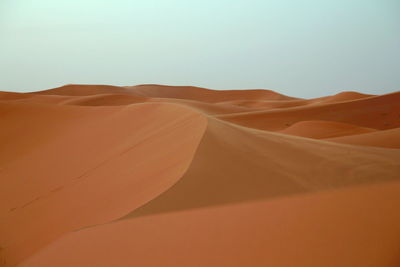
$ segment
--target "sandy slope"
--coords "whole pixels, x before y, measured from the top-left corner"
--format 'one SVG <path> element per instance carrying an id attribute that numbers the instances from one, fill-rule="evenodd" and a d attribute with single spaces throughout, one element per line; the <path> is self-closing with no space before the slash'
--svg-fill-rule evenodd
<path id="1" fill-rule="evenodd" d="M 279 131 L 280 133 L 311 138 L 318 139 L 352 135 L 359 134 L 369 133 L 377 131 L 376 129 L 366 128 L 344 123 L 340 123 L 331 121 L 302 121 L 296 123 L 281 131 Z"/>
<path id="2" fill-rule="evenodd" d="M 400 130 L 400 93 L 378 96 L 349 92 L 310 100 L 293 98 L 267 90 L 239 90 L 217 91 L 196 87 L 182 87 L 147 85 L 123 87 L 100 85 L 69 85 L 30 94 L 0 92 L 0 196 L 0 266 L 271 266 L 395 266 L 399 263 L 400 219 L 395 210 L 400 203 Z"/>
<path id="3" fill-rule="evenodd" d="M 387 130 L 382 131 L 346 136 L 331 138 L 325 139 L 329 141 L 346 144 L 351 144 L 365 146 L 371 146 L 389 148 L 400 148 L 400 128 L 393 129 Z"/>
<path id="4" fill-rule="evenodd" d="M 68 84 L 70 85 L 65 85 L 57 88 L 45 90 L 39 92 L 35 92 L 32 94 L 47 95 L 54 95 L 75 96 L 85 96 L 103 94 L 114 94 L 137 95 L 133 92 L 123 87 L 106 85 L 88 85 Z"/>
<path id="5" fill-rule="evenodd" d="M 271 130 L 275 131 L 282 130 L 300 121 L 315 120 L 333 121 L 351 124 L 362 127 L 377 129 L 388 129 L 400 127 L 400 92 L 379 96 L 369 97 L 356 100 L 342 102 L 310 105 L 295 107 L 282 110 L 269 110 L 265 111 L 261 110 L 242 113 L 222 115 L 218 118 L 248 127 L 266 130 Z"/>
<path id="6" fill-rule="evenodd" d="M 131 213 L 128 217 L 140 216 L 144 214 L 166 212 L 173 210 L 182 210 L 207 206 L 247 201 L 258 199 L 270 198 L 299 193 L 309 192 L 365 183 L 380 182 L 398 179 L 400 171 L 400 151 L 361 147 L 351 147 L 313 140 L 259 131 L 225 123 L 214 119 L 209 119 L 208 126 L 191 164 L 185 174 L 175 185 L 162 195 Z"/>
<path id="7" fill-rule="evenodd" d="M 21 265 L 25 267 L 76 266 L 140 266 L 147 267 L 170 266 L 199 266 L 222 267 L 263 266 L 286 267 L 290 266 L 305 267 L 366 267 L 398 266 L 400 262 L 399 250 L 400 218 L 397 207 L 400 200 L 400 183 L 395 183 L 328 192 L 303 195 L 275 200 L 188 210 L 142 217 L 81 230 L 67 235 L 41 251 Z"/>
<path id="8" fill-rule="evenodd" d="M 2 257 L 6 258 L 8 266 L 12 266 L 62 234 L 93 224 L 103 223 L 121 216 L 148 201 L 176 182 L 186 169 L 191 159 L 205 128 L 206 120 L 199 114 L 175 105 L 167 104 L 144 104 L 117 108 L 93 109 L 66 106 L 22 105 L 1 105 L 4 114 L 0 122 L 7 131 L 1 131 L 1 169 L 0 192 L 3 200 L 0 204 L 1 219 L 0 230 L 0 243 L 2 248 Z"/>
<path id="9" fill-rule="evenodd" d="M 364 94 L 357 92 L 351 91 L 347 91 L 345 92 L 341 92 L 337 94 L 330 96 L 313 99 L 312 98 L 311 102 L 325 103 L 342 102 L 348 101 L 357 100 L 374 96 L 375 95 Z"/>

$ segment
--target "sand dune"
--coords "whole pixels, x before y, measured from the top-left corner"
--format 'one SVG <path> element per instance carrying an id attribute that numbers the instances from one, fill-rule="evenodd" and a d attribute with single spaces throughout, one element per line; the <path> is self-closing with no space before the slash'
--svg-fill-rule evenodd
<path id="1" fill-rule="evenodd" d="M 313 99 L 312 98 L 311 102 L 329 103 L 338 102 L 343 102 L 347 101 L 358 100 L 360 99 L 374 96 L 375 95 L 363 94 L 358 92 L 348 91 L 346 92 L 341 92 L 337 94 L 330 96 Z"/>
<path id="2" fill-rule="evenodd" d="M 120 108 L 93 109 L 65 106 L 42 106 L 10 105 L 2 106 L 7 112 L 1 123 L 8 131 L 1 132 L 1 183 L 0 190 L 3 200 L 0 205 L 1 210 L 0 239 L 3 255 L 7 260 L 7 266 L 11 266 L 63 234 L 89 225 L 101 223 L 120 217 L 153 198 L 170 186 L 182 175 L 190 162 L 206 124 L 206 120 L 199 114 L 175 105 L 167 104 L 142 104 Z M 29 123 L 18 125 L 14 123 L 28 121 Z"/>
<path id="3" fill-rule="evenodd" d="M 70 84 L 66 85 L 52 89 L 44 90 L 39 92 L 35 92 L 32 94 L 49 95 L 55 95 L 76 96 L 83 96 L 103 94 L 122 94 L 135 95 L 134 92 L 123 87 L 106 85 L 88 85 Z"/>
<path id="4" fill-rule="evenodd" d="M 204 88 L 188 86 L 179 86 L 181 87 L 173 86 L 151 85 L 141 85 L 137 86 L 125 87 L 137 94 L 150 97 L 174 98 L 195 100 L 214 103 L 218 102 L 238 100 L 292 100 L 296 98 L 283 95 L 270 90 L 211 90 Z"/>
<path id="5" fill-rule="evenodd" d="M 362 127 L 377 129 L 390 129 L 400 127 L 400 122 L 399 118 L 400 114 L 400 92 L 379 96 L 364 98 L 357 100 L 335 103 L 329 103 L 322 105 L 311 105 L 289 108 L 282 110 L 253 111 L 241 113 L 221 115 L 219 118 L 237 124 L 252 128 L 275 131 L 282 130 L 292 125 L 297 122 L 309 120 L 319 120 L 340 122 L 351 124 Z"/>
<path id="6" fill-rule="evenodd" d="M 42 95 L 26 93 L 25 94 L 21 93 L 0 92 L 0 102 L 8 101 L 6 102 L 10 103 L 11 101 L 14 103 L 34 103 L 53 104 L 57 104 L 72 98 L 71 96 L 51 95 Z"/>
<path id="7" fill-rule="evenodd" d="M 22 266 L 26 267 L 69 266 L 133 266 L 137 265 L 149 267 L 168 266 L 213 266 L 217 267 L 266 266 L 285 267 L 289 266 L 310 267 L 364 267 L 397 266 L 400 260 L 399 255 L 400 216 L 393 204 L 400 201 L 400 183 L 395 183 L 328 192 L 309 194 L 269 201 L 254 202 L 197 209 L 155 215 L 120 221 L 71 233 L 65 236 L 29 259 Z"/>
<path id="8" fill-rule="evenodd" d="M 355 135 L 338 137 L 325 139 L 332 142 L 365 146 L 371 146 L 389 148 L 400 148 L 400 128 L 395 128 L 397 129 L 393 129 L 381 131 L 362 134 L 357 134 Z"/>
<path id="9" fill-rule="evenodd" d="M 197 101 L 193 100 L 179 99 L 152 98 L 139 96 L 127 95 L 105 94 L 101 95 L 93 95 L 70 98 L 58 103 L 68 105 L 91 106 L 118 106 L 125 105 L 148 102 L 154 102 L 171 103 L 184 105 L 207 114 L 213 114 L 211 115 L 222 114 L 228 114 L 237 113 L 241 112 L 248 111 L 248 109 L 243 108 L 232 105 L 226 104 L 214 104 Z"/>
<path id="10" fill-rule="evenodd" d="M 61 104 L 73 105 L 86 106 L 116 106 L 127 105 L 131 104 L 147 102 L 149 98 L 139 96 L 129 95 L 107 94 L 98 94 L 94 95 L 91 95 L 71 98 L 65 101 L 61 102 Z"/>
<path id="11" fill-rule="evenodd" d="M 399 252 L 400 218 L 395 210 L 400 203 L 400 93 L 374 96 L 353 92 L 344 92 L 333 96 L 311 99 L 292 98 L 269 90 L 235 90 L 217 91 L 198 87 L 150 85 L 130 86 L 84 85 L 67 85 L 57 88 L 29 93 L 0 92 L 0 195 L 0 266 L 283 266 L 383 266 L 394 267 L 400 263 Z"/>
<path id="12" fill-rule="evenodd" d="M 313 102 L 311 102 L 308 100 L 255 100 L 235 100 L 233 101 L 218 102 L 220 103 L 229 104 L 238 106 L 251 108 L 266 109 L 276 109 L 294 107 L 299 106 L 308 105 Z"/>
<path id="13" fill-rule="evenodd" d="M 367 133 L 375 132 L 377 130 L 369 128 L 360 127 L 349 124 L 341 123 L 330 121 L 302 121 L 296 123 L 281 131 L 278 131 L 281 133 L 311 138 L 317 139 L 328 138 L 351 135 Z"/>
<path id="14" fill-rule="evenodd" d="M 316 191 L 358 184 L 392 180 L 399 178 L 400 168 L 399 159 L 400 151 L 388 151 L 380 149 L 357 147 L 350 148 L 330 143 L 258 131 L 229 124 L 210 118 L 208 125 L 191 164 L 185 174 L 172 188 L 147 204 L 139 208 L 126 217 L 140 216 L 144 214 L 166 212 L 173 210 L 182 210 L 207 206 L 248 201 L 256 199 L 272 198 L 292 194 Z M 312 161 L 313 167 L 309 166 Z"/>

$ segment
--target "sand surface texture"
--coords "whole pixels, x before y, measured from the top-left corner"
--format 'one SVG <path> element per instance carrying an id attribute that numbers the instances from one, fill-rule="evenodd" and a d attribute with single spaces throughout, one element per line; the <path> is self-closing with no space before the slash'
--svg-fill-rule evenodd
<path id="1" fill-rule="evenodd" d="M 331 96 L 309 99 L 290 97 L 268 90 L 216 90 L 187 86 L 168 86 L 151 84 L 125 87 L 101 85 L 72 85 L 31 93 L 0 92 L 0 266 L 49 267 L 164 266 L 209 267 L 399 267 L 400 260 L 400 91 L 384 95 L 370 95 L 354 92 L 344 92 Z"/>

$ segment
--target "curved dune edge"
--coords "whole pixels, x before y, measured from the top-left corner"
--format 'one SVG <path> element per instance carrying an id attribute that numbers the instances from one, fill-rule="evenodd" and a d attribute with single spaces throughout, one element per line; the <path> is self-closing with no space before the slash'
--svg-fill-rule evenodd
<path id="1" fill-rule="evenodd" d="M 389 181 L 399 179 L 400 167 L 398 160 L 400 156 L 400 151 L 361 147 L 350 147 L 339 144 L 255 130 L 234 125 L 213 118 L 209 118 L 208 126 L 188 169 L 175 185 L 151 201 L 120 219 L 127 219 L 155 213 L 160 213 L 233 203 L 280 197 L 284 195 L 321 191 L 342 187 Z"/>
<path id="2" fill-rule="evenodd" d="M 129 105 L 121 108 L 91 108 L 66 106 L 40 105 L 0 105 L 1 109 L 9 111 L 9 116 L 2 119 L 2 124 L 13 134 L 13 138 L 21 146 L 5 147 L 0 156 L 6 158 L 8 152 L 19 153 L 9 162 L 2 161 L 1 169 L 2 173 L 0 192 L 2 196 L 0 229 L 1 259 L 5 261 L 4 266 L 14 266 L 65 233 L 88 226 L 105 223 L 118 218 L 147 202 L 173 185 L 186 170 L 192 159 L 208 122 L 203 115 L 181 106 L 161 103 Z M 11 124 L 23 118 L 30 122 L 16 130 Z M 43 137 L 45 142 L 36 147 L 37 137 L 44 133 L 49 134 Z M 25 134 L 29 129 L 30 135 Z"/>
<path id="3" fill-rule="evenodd" d="M 400 216 L 394 203 L 400 203 L 400 183 L 392 183 L 324 192 L 279 199 L 214 207 L 148 216 L 129 220 L 120 221 L 71 233 L 56 241 L 20 265 L 21 267 L 80 266 L 144 266 L 148 267 L 169 266 L 200 266 L 221 267 L 266 266 L 285 267 L 289 266 L 308 267 L 365 267 L 397 266 L 400 260 L 398 238 L 400 234 Z"/>
<path id="4" fill-rule="evenodd" d="M 323 139 L 344 136 L 375 132 L 378 130 L 369 128 L 361 127 L 350 124 L 328 121 L 301 121 L 294 124 L 283 130 L 278 132 L 291 135 L 299 136 L 316 139 Z"/>

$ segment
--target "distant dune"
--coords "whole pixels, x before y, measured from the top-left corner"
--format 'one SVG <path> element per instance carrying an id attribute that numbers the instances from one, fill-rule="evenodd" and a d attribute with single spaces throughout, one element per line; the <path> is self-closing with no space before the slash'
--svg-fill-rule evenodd
<path id="1" fill-rule="evenodd" d="M 378 131 L 374 129 L 361 127 L 349 124 L 336 122 L 332 121 L 300 121 L 279 132 L 292 135 L 300 136 L 317 139 L 337 137 L 341 136 L 345 136 L 359 134 L 368 133 Z"/>
<path id="2" fill-rule="evenodd" d="M 384 95 L 369 95 L 356 92 L 343 92 L 335 95 L 312 99 L 301 99 L 283 95 L 269 90 L 213 90 L 189 86 L 142 85 L 134 86 L 82 85 L 67 85 L 57 88 L 29 93 L 0 92 L 0 196 L 0 266 L 48 267 L 97 266 L 131 266 L 156 267 L 165 266 L 256 267 L 260 266 L 287 267 L 395 267 L 400 265 L 400 165 L 400 91 Z"/>

